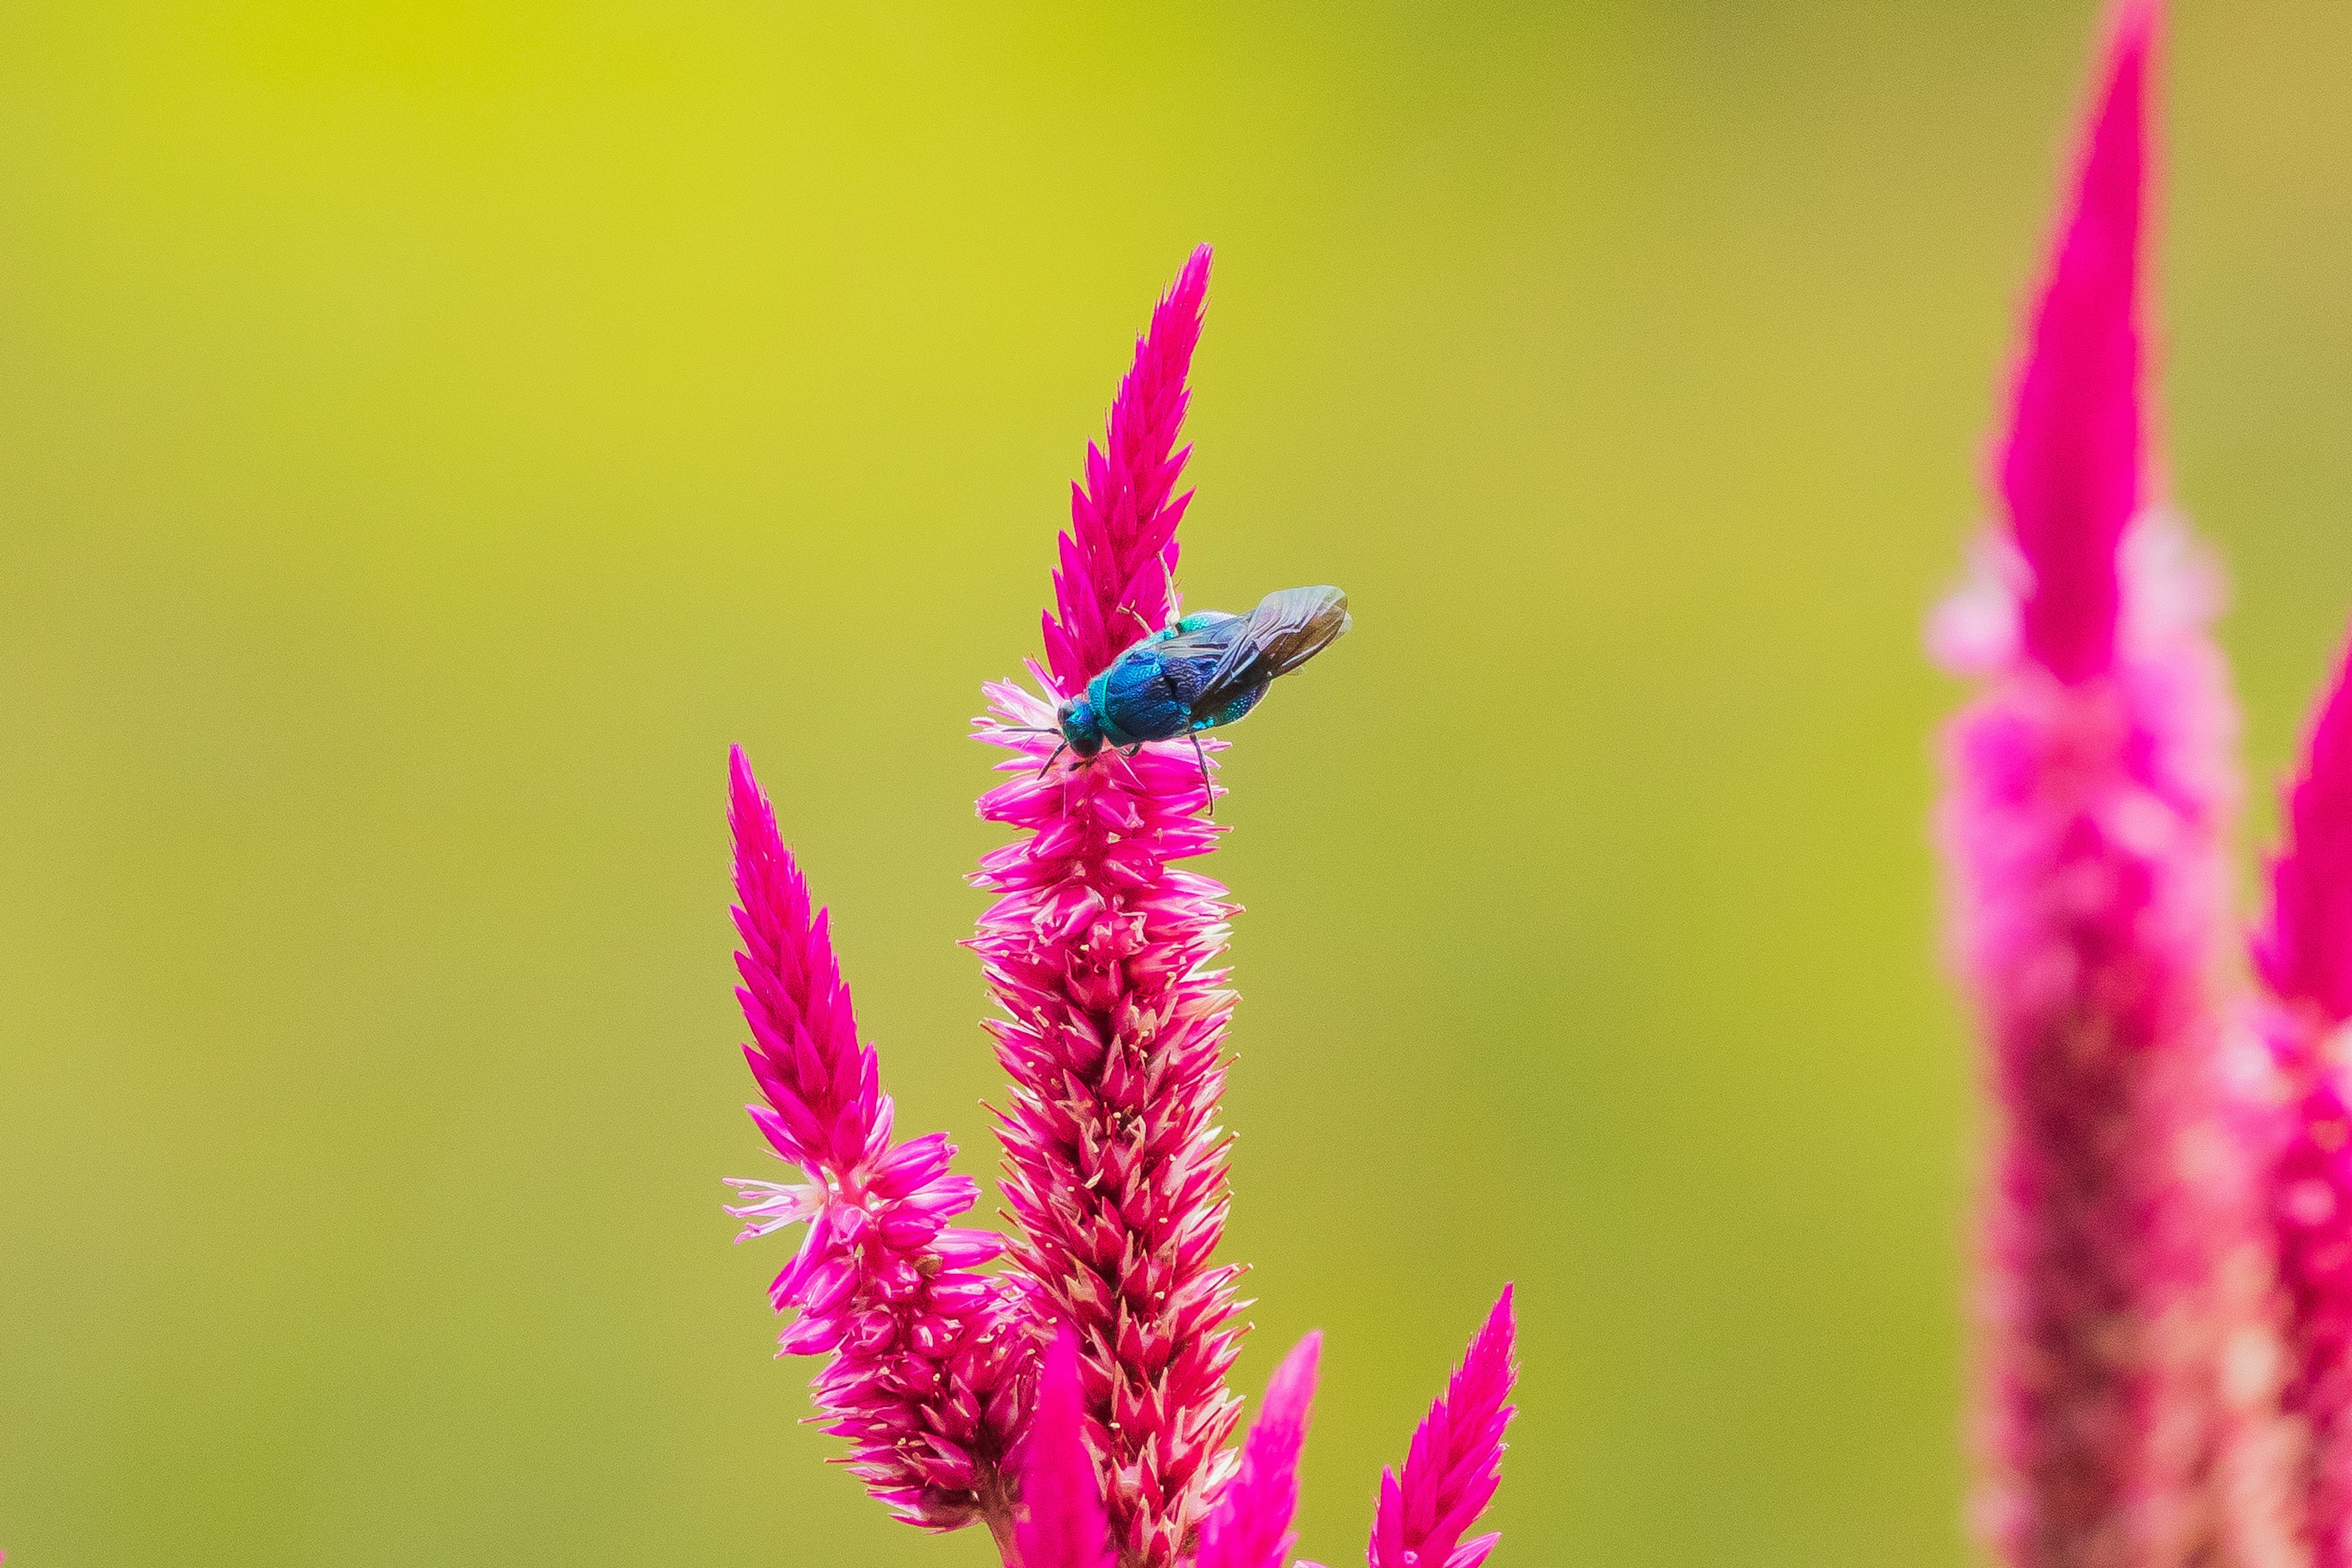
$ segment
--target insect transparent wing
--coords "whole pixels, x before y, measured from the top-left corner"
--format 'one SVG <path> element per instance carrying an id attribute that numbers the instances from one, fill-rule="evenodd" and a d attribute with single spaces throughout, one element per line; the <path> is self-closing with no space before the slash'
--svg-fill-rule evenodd
<path id="1" fill-rule="evenodd" d="M 1247 617 L 1210 613 L 1188 619 L 1207 622 L 1190 630 L 1173 631 L 1136 646 L 1159 658 L 1194 662 L 1205 670 L 1213 668 L 1229 654 L 1235 640 L 1247 628 Z"/>
<path id="2" fill-rule="evenodd" d="M 1223 699 L 1295 669 L 1351 626 L 1345 593 L 1331 585 L 1284 589 L 1270 595 L 1245 616 L 1195 702 L 1196 710 L 1211 709 Z"/>

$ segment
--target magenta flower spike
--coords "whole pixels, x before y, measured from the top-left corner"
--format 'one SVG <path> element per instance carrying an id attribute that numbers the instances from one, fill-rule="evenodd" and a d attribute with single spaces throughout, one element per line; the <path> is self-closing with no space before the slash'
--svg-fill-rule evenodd
<path id="1" fill-rule="evenodd" d="M 1298 1466 L 1303 1452 L 1321 1345 L 1321 1334 L 1308 1334 L 1285 1359 L 1270 1380 L 1263 1405 L 1244 1442 L 1239 1466 L 1202 1521 L 1194 1568 L 1281 1568 L 1297 1537 L 1291 1528 L 1298 1498 Z"/>
<path id="2" fill-rule="evenodd" d="M 1497 1532 L 1461 1541 L 1491 1500 L 1499 1483 L 1505 1429 L 1516 1411 L 1508 1401 L 1517 1374 L 1512 1291 L 1507 1286 L 1412 1438 L 1402 1477 L 1393 1469 L 1383 1471 L 1368 1552 L 1369 1568 L 1481 1568 L 1500 1538 Z"/>
<path id="3" fill-rule="evenodd" d="M 2269 866 L 2270 905 L 2253 942 L 2254 964 L 2267 995 L 2256 1013 L 2278 1103 L 2268 1146 L 2263 1208 L 2279 1288 L 2284 1363 L 2278 1394 L 2280 1407 L 2298 1432 L 2296 1498 L 2312 1568 L 2346 1568 L 2352 1563 L 2352 1108 L 2344 1026 L 2352 1017 L 2352 653 L 2348 653 L 2308 731 L 2303 767 L 2284 797 L 2285 844 Z"/>
<path id="4" fill-rule="evenodd" d="M 1146 746 L 1131 759 L 1109 748 L 1087 765 L 1040 772 L 1052 746 L 1053 710 L 1127 647 L 1175 616 L 1175 530 L 1190 495 L 1171 495 L 1187 453 L 1176 447 L 1211 261 L 1205 247 L 1192 256 L 1157 310 L 1112 408 L 1106 447 L 1090 447 L 1055 579 L 1055 608 L 1045 620 L 1044 697 L 1006 682 L 987 688 L 992 713 L 975 733 L 1014 752 L 998 769 L 1017 775 L 982 796 L 981 816 L 1024 830 L 1022 838 L 982 858 L 976 884 L 998 895 L 972 941 L 1006 1017 L 989 1024 L 1014 1089 L 1001 1120 L 1012 1270 L 1046 1314 L 1078 1330 L 1092 1428 L 1103 1436 L 1107 1508 L 1124 1568 L 1168 1568 L 1190 1550 L 1205 1504 L 1236 1461 L 1223 1447 L 1238 1413 L 1224 1379 L 1239 1348 L 1231 1324 L 1236 1268 L 1213 1264 L 1227 1209 L 1224 1139 L 1213 1118 L 1223 1080 L 1222 1041 L 1234 1000 L 1215 968 L 1231 910 L 1218 884 L 1175 865 L 1214 846 L 1195 758 L 1187 744 Z"/>
<path id="5" fill-rule="evenodd" d="M 848 1465 L 900 1519 L 931 1529 L 953 1529 L 984 1514 L 1001 1529 L 1010 1515 L 1001 1468 L 1016 1436 L 1030 1349 L 1026 1331 L 1004 1286 L 973 1270 L 1003 1248 L 995 1233 L 951 1226 L 977 1198 L 977 1184 L 948 1171 L 954 1149 L 940 1133 L 893 1143 L 891 1100 L 880 1091 L 876 1053 L 858 1038 L 852 1004 L 830 945 L 828 915 L 812 912 L 807 886 L 740 748 L 730 757 L 740 1005 L 753 1039 L 744 1049 L 762 1099 L 747 1109 L 778 1156 L 804 1172 L 804 1184 L 731 1181 L 748 1200 L 728 1211 L 749 1222 L 739 1241 L 800 1222 L 808 1225 L 799 1252 L 771 1287 L 776 1310 L 800 1310 L 781 1338 L 782 1353 L 829 1356 L 813 1384 L 820 1420 L 849 1445 Z"/>
<path id="6" fill-rule="evenodd" d="M 2220 1034 L 2208 975 L 2221 944 L 2233 719 L 2210 623 L 2213 588 L 2179 526 L 2145 504 L 2139 288 L 2147 79 L 2158 8 L 2134 0 L 2117 10 L 2074 197 L 2032 325 L 1998 474 L 2009 523 L 1985 542 L 1982 579 L 1941 611 L 1931 639 L 1948 664 L 1986 678 L 1984 689 L 1948 731 L 1939 836 L 1956 881 L 1954 949 L 1977 1001 L 1999 1119 L 1984 1195 L 1979 1397 L 1983 1475 L 1974 1511 L 1980 1530 L 2017 1568 L 2172 1568 L 2207 1543 L 2217 1427 L 2215 1259 L 2233 1224 L 2227 1174 L 2198 1171 L 2198 1151 L 2212 1147 Z"/>
<path id="7" fill-rule="evenodd" d="M 1238 1352 L 1234 1267 L 1214 1261 L 1227 1209 L 1226 1139 L 1215 1121 L 1233 997 L 1217 965 L 1232 909 L 1221 886 L 1177 864 L 1215 846 L 1201 773 L 1222 741 L 1104 747 L 1057 769 L 1055 710 L 1132 646 L 1176 620 L 1181 427 L 1211 264 L 1202 247 L 1160 302 L 1074 495 L 1034 691 L 995 682 L 976 737 L 1011 752 L 978 809 L 1024 836 L 983 858 L 973 881 L 996 896 L 971 942 L 1006 1016 L 989 1024 L 1013 1087 L 999 1121 L 1011 1237 L 955 1226 L 978 1195 L 942 1133 L 897 1143 L 874 1050 L 861 1040 L 828 932 L 740 749 L 731 757 L 741 999 L 761 1101 L 748 1108 L 777 1154 L 805 1173 L 802 1184 L 738 1182 L 744 1238 L 805 1223 L 802 1249 L 771 1289 L 776 1310 L 798 1309 L 782 1350 L 829 1358 L 814 1383 L 820 1420 L 851 1445 L 847 1462 L 901 1518 L 937 1530 L 984 1520 L 1008 1568 L 1281 1568 L 1294 1543 L 1300 1463 L 1322 1341 L 1311 1334 L 1282 1362 L 1243 1446 L 1226 1448 L 1240 1406 L 1224 1380 Z M 1508 1289 L 1414 1439 L 1402 1476 L 1386 1475 L 1370 1552 L 1374 1568 L 1479 1568 L 1496 1539 L 1459 1540 L 1495 1492 L 1514 1369 Z M 1267 637 L 1293 666 L 1348 626 L 1337 590 L 1307 588 L 1264 600 L 1284 621 Z"/>
<path id="8" fill-rule="evenodd" d="M 1017 1553 L 1009 1560 L 1013 1568 L 1110 1568 L 1114 1562 L 1095 1460 L 1088 1441 L 1076 1333 L 1065 1327 L 1048 1351 L 1039 1380 L 1023 1470 L 1023 1514 L 1016 1531 Z"/>

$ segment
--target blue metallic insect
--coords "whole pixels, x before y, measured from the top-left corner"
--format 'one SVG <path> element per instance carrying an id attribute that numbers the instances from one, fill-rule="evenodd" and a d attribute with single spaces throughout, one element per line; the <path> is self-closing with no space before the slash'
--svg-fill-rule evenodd
<path id="1" fill-rule="evenodd" d="M 1239 721 L 1259 703 L 1273 679 L 1297 668 L 1350 628 L 1346 595 L 1333 586 L 1310 586 L 1276 591 L 1244 616 L 1212 611 L 1191 615 L 1127 648 L 1077 696 L 1061 700 L 1055 718 L 1060 742 L 1039 772 L 1041 778 L 1066 748 L 1081 759 L 1092 759 L 1107 745 L 1122 748 L 1131 757 L 1146 742 L 1191 738 L 1201 764 L 1204 796 L 1214 802 L 1199 732 Z"/>

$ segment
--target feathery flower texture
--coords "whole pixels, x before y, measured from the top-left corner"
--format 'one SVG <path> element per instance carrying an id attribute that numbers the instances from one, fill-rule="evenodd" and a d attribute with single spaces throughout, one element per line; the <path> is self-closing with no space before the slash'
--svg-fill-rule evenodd
<path id="1" fill-rule="evenodd" d="M 976 737 L 1010 751 L 979 811 L 1023 836 L 984 858 L 973 881 L 996 896 L 971 941 L 1005 1016 L 989 1024 L 1013 1092 L 999 1118 L 1009 1237 L 954 1226 L 978 1196 L 940 1133 L 896 1143 L 874 1052 L 860 1041 L 828 931 L 739 751 L 733 778 L 741 996 L 761 1100 L 750 1110 L 777 1154 L 804 1172 L 801 1185 L 740 1182 L 746 1237 L 805 1222 L 801 1251 L 772 1289 L 776 1310 L 798 1309 L 782 1351 L 828 1357 L 814 1384 L 820 1420 L 849 1443 L 848 1463 L 903 1520 L 937 1530 L 985 1521 L 1011 1568 L 1279 1568 L 1292 1543 L 1297 1473 L 1321 1341 L 1312 1335 L 1282 1363 L 1243 1446 L 1227 1447 L 1241 1405 L 1224 1380 L 1238 1353 L 1234 1267 L 1215 1260 L 1228 1204 L 1224 1133 L 1215 1121 L 1233 995 L 1217 966 L 1233 909 L 1220 885 L 1178 864 L 1214 847 L 1196 757 L 1188 742 L 1104 750 L 1085 765 L 1046 770 L 1056 699 L 1075 695 L 1124 650 L 1175 620 L 1182 426 L 1211 263 L 1203 247 L 1160 302 L 1073 497 L 1033 690 L 994 683 Z M 1495 1537 L 1458 1542 L 1496 1489 L 1513 1372 L 1508 1292 L 1381 1494 L 1370 1568 L 1476 1568 Z"/>
<path id="2" fill-rule="evenodd" d="M 1977 1507 L 1979 1526 L 2017 1568 L 2157 1568 L 2200 1559 L 2212 1528 L 2208 1490 L 2217 1439 L 2216 1250 L 2229 1228 L 2227 1188 L 2206 1159 L 2217 1116 L 2218 1011 L 2207 978 L 2221 946 L 2233 721 L 2209 622 L 2213 592 L 2179 525 L 2148 505 L 2142 448 L 2140 279 L 2147 85 L 2155 8 L 2137 3 L 2120 8 L 2074 195 L 2031 329 L 1998 476 L 2009 525 L 1985 542 L 1979 582 L 1944 608 L 1934 638 L 1947 662 L 1986 678 L 1985 690 L 1949 730 L 1940 835 L 1958 882 L 1958 957 L 1976 993 L 2000 1120 L 1985 1194 L 1980 1407 L 1986 1474 Z"/>

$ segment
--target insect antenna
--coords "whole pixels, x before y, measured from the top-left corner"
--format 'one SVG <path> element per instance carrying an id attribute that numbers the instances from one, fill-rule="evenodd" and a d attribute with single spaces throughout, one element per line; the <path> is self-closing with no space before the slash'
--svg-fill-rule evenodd
<path id="1" fill-rule="evenodd" d="M 1197 731 L 1191 731 L 1189 736 L 1194 747 L 1202 775 L 1204 800 L 1207 815 L 1213 818 L 1214 810 L 1214 799 L 1211 775 L 1206 763 L 1204 751 Z"/>
<path id="2" fill-rule="evenodd" d="M 1057 727 L 1043 726 L 1025 726 L 1000 724 L 993 727 L 998 732 L 1021 732 L 1048 734 L 1057 734 L 1061 732 Z"/>
<path id="3" fill-rule="evenodd" d="M 1050 754 L 1034 777 L 1040 781 L 1049 772 L 1054 763 L 1068 746 L 1067 741 L 1064 740 Z"/>

